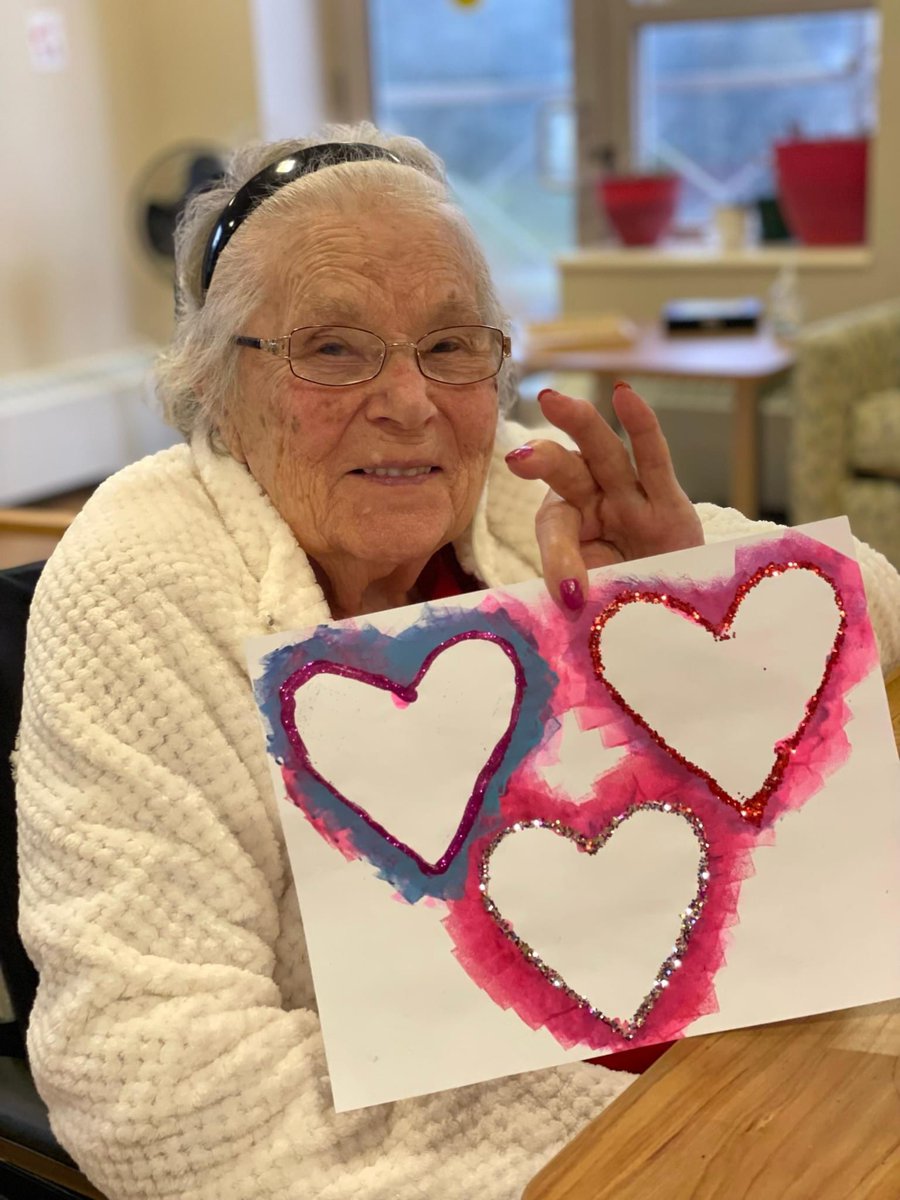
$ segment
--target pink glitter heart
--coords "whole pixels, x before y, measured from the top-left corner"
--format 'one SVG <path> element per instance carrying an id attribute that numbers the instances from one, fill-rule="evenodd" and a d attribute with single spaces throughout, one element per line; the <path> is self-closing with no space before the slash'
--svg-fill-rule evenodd
<path id="1" fill-rule="evenodd" d="M 306 664 L 287 678 L 279 688 L 282 726 L 303 768 L 390 845 L 404 854 L 426 875 L 439 875 L 445 873 L 463 847 L 481 808 L 486 790 L 500 767 L 507 750 L 520 714 L 525 688 L 525 672 L 510 641 L 492 633 L 474 630 L 461 633 L 444 641 L 428 654 L 411 683 L 402 684 L 383 675 L 325 660 L 316 660 Z M 428 861 L 413 848 L 395 836 L 365 809 L 343 794 L 315 768 L 296 723 L 296 696 L 299 689 L 317 675 L 331 674 L 379 688 L 393 695 L 402 708 L 418 700 L 418 688 L 438 656 L 459 643 L 467 640 L 483 640 L 495 644 L 512 663 L 515 675 L 515 693 L 508 723 L 478 774 L 457 827 L 447 847 L 436 861 Z"/>
<path id="2" fill-rule="evenodd" d="M 794 751 L 819 704 L 837 659 L 846 633 L 847 619 L 842 598 L 829 576 L 816 564 L 809 562 L 770 563 L 760 568 L 737 589 L 733 600 L 720 624 L 712 624 L 691 604 L 667 593 L 650 591 L 626 591 L 616 597 L 592 623 L 589 644 L 596 677 L 605 685 L 616 702 L 634 721 L 645 729 L 656 743 L 672 757 L 706 782 L 712 792 L 751 824 L 760 825 L 769 799 L 778 787 Z M 833 643 L 826 657 L 818 686 L 806 702 L 803 716 L 796 728 L 775 744 L 773 763 L 761 787 L 750 797 L 741 799 L 728 793 L 711 774 L 687 758 L 627 702 L 606 674 L 601 648 L 603 631 L 608 622 L 625 607 L 632 604 L 649 604 L 660 605 L 703 628 L 719 643 L 729 639 L 742 602 L 760 582 L 794 570 L 812 571 L 831 587 L 840 619 Z"/>

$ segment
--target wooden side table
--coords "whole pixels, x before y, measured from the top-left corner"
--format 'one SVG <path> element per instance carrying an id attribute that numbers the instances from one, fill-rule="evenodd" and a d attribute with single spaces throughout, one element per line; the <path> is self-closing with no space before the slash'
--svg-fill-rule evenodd
<path id="1" fill-rule="evenodd" d="M 787 372 L 794 364 L 793 350 L 776 340 L 767 329 L 745 334 L 667 335 L 658 326 L 641 325 L 636 342 L 628 347 L 605 350 L 548 350 L 526 345 L 516 359 L 521 375 L 553 371 L 588 372 L 596 379 L 597 399 L 603 401 L 617 378 L 638 375 L 723 382 L 733 389 L 731 487 L 731 504 L 752 519 L 759 514 L 759 392 L 762 384 Z"/>

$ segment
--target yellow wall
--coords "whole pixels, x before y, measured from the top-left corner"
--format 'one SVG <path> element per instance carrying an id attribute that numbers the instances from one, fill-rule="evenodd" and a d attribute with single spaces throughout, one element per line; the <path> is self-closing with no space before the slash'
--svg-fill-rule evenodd
<path id="1" fill-rule="evenodd" d="M 227 147 L 257 134 L 254 44 L 246 0 L 53 0 L 64 17 L 69 50 L 66 69 L 46 74 L 33 70 L 25 37 L 27 14 L 44 5 L 26 0 L 4 0 L 0 29 L 0 162 L 4 163 L 0 203 L 0 373 L 87 355 L 146 338 L 164 340 L 171 324 L 171 286 L 142 258 L 136 242 L 131 190 L 142 167 L 160 151 L 178 142 L 211 142 Z"/>

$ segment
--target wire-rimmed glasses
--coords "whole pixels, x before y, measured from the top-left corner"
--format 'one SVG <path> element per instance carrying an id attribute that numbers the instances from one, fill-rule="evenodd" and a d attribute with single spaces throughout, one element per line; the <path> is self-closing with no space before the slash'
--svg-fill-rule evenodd
<path id="1" fill-rule="evenodd" d="M 300 327 L 281 337 L 266 339 L 240 335 L 235 337 L 236 344 L 262 350 L 289 361 L 291 372 L 300 379 L 326 386 L 347 386 L 372 380 L 382 371 L 389 349 L 407 346 L 413 349 L 419 370 L 428 379 L 452 385 L 469 385 L 489 379 L 498 374 L 505 359 L 511 352 L 510 339 L 500 329 L 481 325 L 454 326 L 432 331 L 415 342 L 407 341 L 388 342 L 373 332 L 352 327 L 327 325 Z"/>

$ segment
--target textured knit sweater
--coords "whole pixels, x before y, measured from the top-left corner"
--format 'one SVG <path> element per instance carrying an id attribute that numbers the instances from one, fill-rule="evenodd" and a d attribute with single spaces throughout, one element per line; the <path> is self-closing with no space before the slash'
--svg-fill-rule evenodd
<path id="1" fill-rule="evenodd" d="M 303 933 L 242 650 L 245 636 L 325 622 L 330 614 L 307 557 L 245 467 L 196 443 L 166 451 L 128 468 L 103 485 L 79 515 L 43 574 L 32 611 L 18 768 L 22 934 L 41 975 L 28 1041 L 32 1068 L 58 1138 L 110 1200 L 474 1200 L 513 1200 L 540 1166 L 627 1085 L 628 1077 L 581 1063 L 337 1116 L 333 1110 Z M 504 424 L 482 502 L 468 534 L 455 548 L 463 566 L 491 586 L 523 581 L 539 571 L 532 521 L 543 487 L 511 476 L 501 454 L 534 433 Z M 885 663 L 900 657 L 900 579 L 883 558 L 862 547 L 865 579 Z M 708 541 L 760 530 L 733 511 L 700 506 Z"/>

